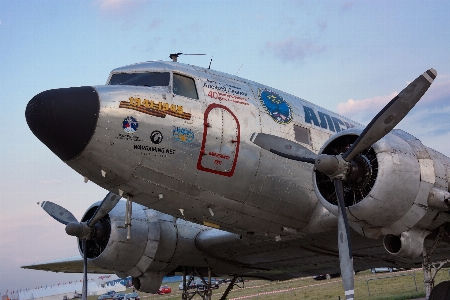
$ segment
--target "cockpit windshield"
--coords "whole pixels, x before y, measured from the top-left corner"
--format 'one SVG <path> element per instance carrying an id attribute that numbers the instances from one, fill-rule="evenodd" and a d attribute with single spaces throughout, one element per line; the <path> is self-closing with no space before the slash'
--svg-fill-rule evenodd
<path id="1" fill-rule="evenodd" d="M 122 85 L 143 86 L 151 87 L 156 86 L 169 86 L 170 78 L 170 72 L 147 72 L 145 73 L 121 73 L 113 74 L 109 82 L 109 85 Z"/>

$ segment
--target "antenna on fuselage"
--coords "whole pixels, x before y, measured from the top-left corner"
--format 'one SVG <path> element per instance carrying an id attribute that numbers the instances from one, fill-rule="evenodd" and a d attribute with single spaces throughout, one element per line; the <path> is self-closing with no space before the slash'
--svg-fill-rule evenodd
<path id="1" fill-rule="evenodd" d="M 210 69 L 212 62 L 214 54 L 214 53 L 213 51 L 213 55 L 212 55 L 208 69 Z"/>
<path id="2" fill-rule="evenodd" d="M 243 66 L 243 62 L 240 67 L 236 73 L 236 75 L 235 73 L 236 77 L 242 67 Z"/>
<path id="3" fill-rule="evenodd" d="M 207 55 L 205 54 L 191 54 L 177 53 L 173 53 L 175 54 L 171 54 L 170 53 L 169 58 L 171 58 L 173 62 L 177 62 L 177 58 L 181 55 Z"/>

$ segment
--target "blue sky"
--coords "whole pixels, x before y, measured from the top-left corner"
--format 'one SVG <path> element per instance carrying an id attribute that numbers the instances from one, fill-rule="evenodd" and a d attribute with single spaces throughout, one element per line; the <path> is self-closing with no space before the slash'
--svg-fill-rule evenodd
<path id="1" fill-rule="evenodd" d="M 392 98 L 421 73 L 432 67 L 438 71 L 438 76 L 428 93 L 399 126 L 419 138 L 426 144 L 449 156 L 450 121 L 450 1 L 174 1 L 126 1 L 120 0 L 44 1 L 0 0 L 0 116 L 3 126 L 0 136 L 2 142 L 0 168 L 0 292 L 82 279 L 80 275 L 65 275 L 19 269 L 20 265 L 77 255 L 76 241 L 65 234 L 64 227 L 47 216 L 36 203 L 47 200 L 59 203 L 80 217 L 90 204 L 103 198 L 107 192 L 91 183 L 83 184 L 83 178 L 64 164 L 34 137 L 29 130 L 24 117 L 25 105 L 36 93 L 53 88 L 104 84 L 111 69 L 128 64 L 150 60 L 167 60 L 170 52 L 203 53 L 208 55 L 179 57 L 181 62 L 207 67 L 212 56 L 212 69 L 238 75 L 290 93 L 366 124 Z"/>

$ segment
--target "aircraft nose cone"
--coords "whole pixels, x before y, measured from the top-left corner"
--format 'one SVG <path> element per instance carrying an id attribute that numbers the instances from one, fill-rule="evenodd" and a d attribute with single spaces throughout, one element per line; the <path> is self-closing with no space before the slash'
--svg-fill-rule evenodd
<path id="1" fill-rule="evenodd" d="M 25 116 L 29 127 L 35 136 L 63 161 L 67 161 L 75 157 L 81 153 L 89 142 L 95 130 L 99 112 L 99 98 L 97 93 L 93 87 L 85 86 L 60 89 L 48 90 L 34 96 L 29 102 L 25 112 Z"/>

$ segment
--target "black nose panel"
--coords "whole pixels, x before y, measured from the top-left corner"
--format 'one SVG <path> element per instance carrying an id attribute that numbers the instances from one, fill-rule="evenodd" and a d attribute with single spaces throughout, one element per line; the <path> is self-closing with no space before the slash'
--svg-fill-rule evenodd
<path id="1" fill-rule="evenodd" d="M 64 161 L 70 160 L 80 154 L 89 142 L 95 130 L 98 118 L 99 110 L 99 100 L 97 92 L 91 87 L 87 86 L 85 87 L 78 87 L 49 90 L 45 91 L 33 97 L 29 102 L 26 109 L 25 116 L 29 127 L 36 137 L 61 159 Z"/>

